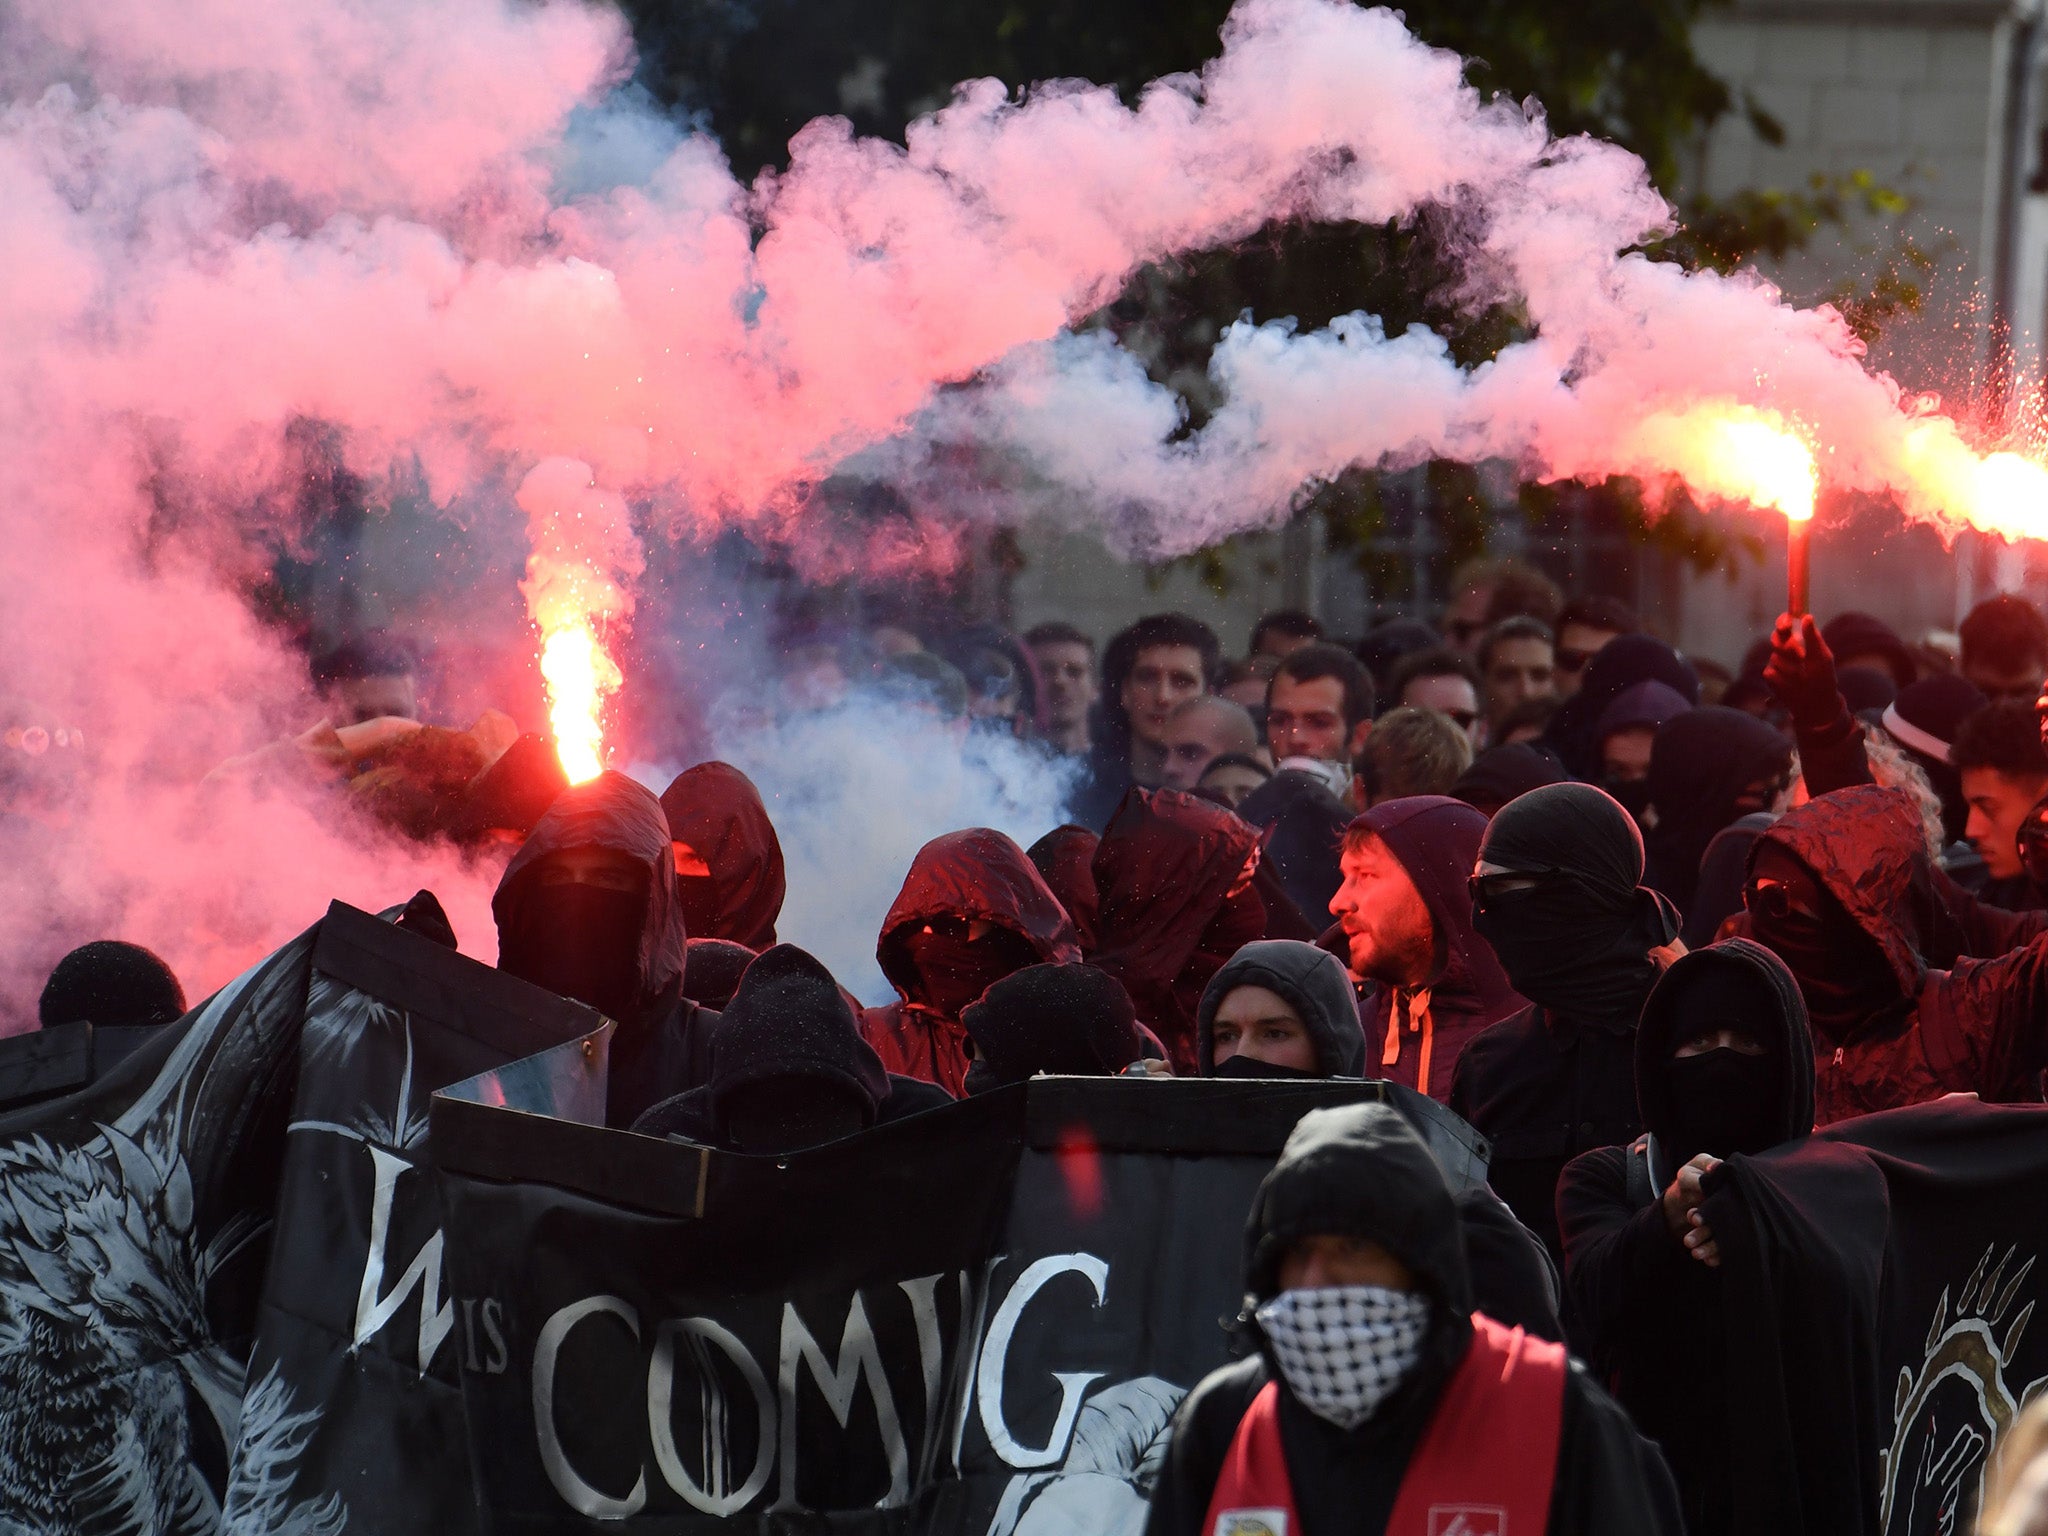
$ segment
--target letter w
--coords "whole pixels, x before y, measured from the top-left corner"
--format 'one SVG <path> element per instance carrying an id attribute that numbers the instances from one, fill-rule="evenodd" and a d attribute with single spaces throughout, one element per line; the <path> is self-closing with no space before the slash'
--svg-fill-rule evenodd
<path id="1" fill-rule="evenodd" d="M 385 1327 L 416 1288 L 422 1290 L 418 1334 L 418 1370 L 423 1376 L 455 1324 L 455 1308 L 452 1300 L 443 1300 L 441 1292 L 441 1260 L 444 1238 L 439 1230 L 428 1240 L 388 1294 L 381 1295 L 392 1210 L 397 1180 L 414 1166 L 406 1160 L 374 1146 L 366 1147 L 376 1166 L 369 1243 L 358 1298 L 351 1352 L 358 1351 Z"/>

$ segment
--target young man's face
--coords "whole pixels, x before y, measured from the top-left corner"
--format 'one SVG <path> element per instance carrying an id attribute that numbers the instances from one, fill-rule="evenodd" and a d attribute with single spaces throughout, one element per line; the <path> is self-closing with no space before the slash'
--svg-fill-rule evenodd
<path id="1" fill-rule="evenodd" d="M 1260 986 L 1246 985 L 1233 988 L 1219 1004 L 1212 1020 L 1213 1060 L 1218 1065 L 1235 1056 L 1305 1072 L 1317 1072 L 1319 1065 L 1315 1043 L 1298 1011 L 1278 994 Z"/>
<path id="2" fill-rule="evenodd" d="M 1516 705 L 1531 699 L 1552 697 L 1555 691 L 1554 651 L 1550 643 L 1537 636 L 1501 640 L 1492 647 L 1485 674 L 1489 718 L 1497 725 Z"/>
<path id="3" fill-rule="evenodd" d="M 1970 810 L 1964 833 L 1984 860 L 1990 878 L 2005 879 L 2018 875 L 2023 867 L 2017 845 L 2017 832 L 2028 811 L 2048 790 L 2048 778 L 2016 777 L 1992 768 L 1963 769 L 1960 782 Z"/>
<path id="4" fill-rule="evenodd" d="M 1329 907 L 1346 934 L 1351 972 L 1356 976 L 1397 985 L 1419 985 L 1427 980 L 1434 956 L 1434 927 L 1428 908 L 1404 866 L 1376 836 L 1353 848 L 1346 848 L 1340 857 L 1341 884 Z"/>
<path id="5" fill-rule="evenodd" d="M 1158 645 L 1141 648 L 1121 688 L 1119 701 L 1130 721 L 1133 735 L 1143 743 L 1161 749 L 1164 745 L 1167 719 L 1178 704 L 1203 692 L 1205 683 L 1201 654 L 1194 646 Z"/>
<path id="6" fill-rule="evenodd" d="M 1033 647 L 1044 692 L 1048 724 L 1055 729 L 1069 729 L 1085 722 L 1088 710 L 1098 695 L 1094 656 L 1089 646 L 1070 641 L 1051 641 Z"/>
<path id="7" fill-rule="evenodd" d="M 1963 676 L 1982 691 L 1993 703 L 2009 700 L 2032 704 L 2042 691 L 2044 677 L 2048 677 L 2048 658 L 2024 658 L 2017 664 L 2002 658 L 1990 658 L 1972 654 L 1963 659 L 1961 669 Z"/>
<path id="8" fill-rule="evenodd" d="M 1567 623 L 1559 629 L 1555 654 L 1554 693 L 1561 699 L 1570 698 L 1578 692 L 1590 661 L 1607 644 L 1617 637 L 1619 632 L 1580 623 Z"/>
<path id="9" fill-rule="evenodd" d="M 1332 676 L 1299 681 L 1282 672 L 1274 677 L 1268 698 L 1267 736 L 1275 761 L 1295 756 L 1347 763 L 1366 733 L 1362 722 L 1356 741 L 1346 727 L 1342 681 Z"/>
<path id="10" fill-rule="evenodd" d="M 1229 730 L 1229 722 L 1216 711 L 1200 706 L 1176 712 L 1169 721 L 1164 736 L 1165 756 L 1161 779 L 1166 788 L 1189 792 L 1199 784 L 1210 763 L 1225 752 L 1244 749 L 1244 743 Z"/>

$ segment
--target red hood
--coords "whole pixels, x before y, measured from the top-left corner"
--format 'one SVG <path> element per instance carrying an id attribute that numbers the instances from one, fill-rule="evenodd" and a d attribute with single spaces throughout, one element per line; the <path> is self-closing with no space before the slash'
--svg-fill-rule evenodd
<path id="1" fill-rule="evenodd" d="M 1074 963 L 1082 959 L 1074 927 L 1064 908 L 1019 846 L 1003 833 L 987 828 L 970 828 L 936 837 L 919 851 L 885 920 L 877 950 L 879 967 L 903 996 L 910 997 L 915 975 L 898 937 L 902 928 L 940 916 L 989 921 L 1027 940 L 1042 963 Z"/>
<path id="2" fill-rule="evenodd" d="M 760 952 L 776 944 L 775 925 L 786 894 L 784 855 L 758 789 L 746 775 L 726 763 L 714 761 L 696 765 L 678 776 L 661 796 L 671 838 L 689 845 L 706 863 L 716 897 L 717 914 L 708 931 L 690 933 L 692 938 L 727 939 Z"/>
<path id="3" fill-rule="evenodd" d="M 1102 836 L 1093 864 L 1099 896 L 1097 959 L 1123 976 L 1167 981 L 1179 976 L 1259 841 L 1257 830 L 1211 801 L 1175 791 L 1134 789 L 1128 793 Z"/>

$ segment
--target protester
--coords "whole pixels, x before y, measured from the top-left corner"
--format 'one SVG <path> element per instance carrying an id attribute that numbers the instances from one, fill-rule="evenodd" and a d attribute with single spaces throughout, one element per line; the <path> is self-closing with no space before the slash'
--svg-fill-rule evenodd
<path id="1" fill-rule="evenodd" d="M 1485 727 L 1480 705 L 1484 685 L 1477 668 L 1469 658 L 1448 648 L 1410 653 L 1398 663 L 1388 679 L 1387 692 L 1391 705 L 1431 709 L 1453 721 L 1466 736 L 1475 751 L 1484 746 Z"/>
<path id="2" fill-rule="evenodd" d="M 1283 659 L 1299 648 L 1323 640 L 1326 633 L 1321 623 L 1311 615 L 1297 610 L 1277 610 L 1261 616 L 1254 626 L 1247 653 L 1251 657 L 1263 655 Z"/>
<path id="3" fill-rule="evenodd" d="M 1479 639 L 1491 625 L 1511 616 L 1530 615 L 1550 624 L 1557 619 L 1563 597 L 1553 582 L 1528 563 L 1512 557 L 1484 557 L 1466 562 L 1453 573 L 1447 589 L 1451 594 L 1440 629 L 1448 645 L 1467 656 L 1474 654 Z"/>
<path id="4" fill-rule="evenodd" d="M 1601 1148 L 1572 1161 L 1560 1182 L 1557 1200 L 1577 1342 L 1642 1431 L 1662 1448 L 1680 1490 L 1688 1536 L 1733 1536 L 1732 1489 L 1742 1470 L 1731 1463 L 1726 1428 L 1741 1404 L 1729 1402 L 1723 1339 L 1710 1329 L 1672 1325 L 1679 1318 L 1701 1321 L 1726 1315 L 1715 1270 L 1720 1261 L 1717 1239 L 1701 1213 L 1702 1181 L 1725 1157 L 1761 1152 L 1812 1131 L 1814 1056 L 1799 988 L 1781 962 L 1761 946 L 1736 938 L 1679 958 L 1651 991 L 1638 1029 L 1634 1071 L 1645 1134 L 1631 1146 Z"/>
<path id="5" fill-rule="evenodd" d="M 1636 823 L 1614 798 L 1589 785 L 1568 782 L 1535 790 L 1503 807 L 1488 824 L 1472 883 L 1474 928 L 1493 950 L 1515 991 L 1531 1001 L 1529 1008 L 1481 1031 L 1465 1045 L 1454 1074 L 1449 1105 L 1493 1143 L 1490 1184 L 1521 1220 L 1560 1257 L 1554 1198 L 1558 1176 L 1569 1159 L 1597 1147 L 1628 1144 L 1640 1131 L 1634 1088 L 1634 1032 L 1644 999 L 1663 968 L 1678 952 L 1679 915 L 1666 899 L 1642 886 L 1645 852 Z"/>
<path id="6" fill-rule="evenodd" d="M 2001 594 L 1976 605 L 1960 625 L 1960 674 L 1992 701 L 2009 700 L 2031 707 L 2048 673 L 2048 621 L 2032 603 L 2014 595 Z"/>
<path id="7" fill-rule="evenodd" d="M 1604 777 L 1599 724 L 1608 706 L 1633 686 L 1648 681 L 1663 683 L 1689 704 L 1696 704 L 1700 695 L 1697 675 L 1689 663 L 1669 646 L 1644 633 L 1619 636 L 1600 649 L 1587 666 L 1580 689 L 1559 708 L 1541 745 L 1551 751 L 1574 777 L 1592 783 Z"/>
<path id="8" fill-rule="evenodd" d="M 174 1022 L 187 1011 L 186 996 L 174 972 L 162 958 L 143 946 L 119 940 L 95 940 L 71 950 L 56 964 L 40 992 L 37 1009 L 39 1026 L 44 1029 L 84 1021 L 106 1029 L 153 1026 Z"/>
<path id="9" fill-rule="evenodd" d="M 2048 762 L 2032 705 L 2007 698 L 1994 703 L 1962 723 L 1950 757 L 1969 811 L 1964 832 L 1983 861 L 1988 878 L 1977 893 L 1984 901 L 2009 910 L 2048 908 L 2048 895 L 2036 886 L 2023 865 L 2018 836 L 2028 814 L 2048 791 Z"/>
<path id="10" fill-rule="evenodd" d="M 746 969 L 756 957 L 755 951 L 733 941 L 713 938 L 692 938 L 687 941 L 683 995 L 704 1008 L 721 1011 L 736 991 Z"/>
<path id="11" fill-rule="evenodd" d="M 1655 1452 L 1561 1347 L 1535 1340 L 1478 1312 L 1457 1207 L 1429 1150 L 1397 1114 L 1382 1104 L 1314 1110 L 1302 1118 L 1258 1192 L 1247 1226 L 1243 1328 L 1257 1352 L 1204 1378 L 1182 1403 L 1153 1495 L 1145 1536 L 1220 1536 L 1269 1532 L 1449 1533 L 1445 1509 L 1476 1534 L 1469 1512 L 1480 1510 L 1494 1531 L 1649 1535 L 1679 1531 L 1675 1494 Z"/>
<path id="12" fill-rule="evenodd" d="M 1225 1078 L 1364 1077 L 1367 1047 L 1351 982 L 1333 954 L 1301 941 L 1271 940 L 1246 944 L 1216 972 L 1201 997 L 1197 1016 L 1200 1075 Z"/>
<path id="13" fill-rule="evenodd" d="M 1246 659 L 1229 661 L 1221 668 L 1215 690 L 1218 694 L 1247 709 L 1254 719 L 1262 724 L 1268 685 L 1278 666 L 1278 658 L 1268 655 L 1260 655 Z"/>
<path id="14" fill-rule="evenodd" d="M 1075 796 L 1074 808 L 1081 822 L 1100 829 L 1115 811 L 1125 790 L 1134 784 L 1149 787 L 1161 784 L 1164 766 L 1166 722 L 1175 706 L 1210 689 L 1220 672 L 1220 645 L 1209 627 L 1184 615 L 1169 612 L 1145 617 L 1115 636 L 1104 651 L 1102 663 L 1103 715 L 1089 763 L 1089 780 Z"/>
<path id="15" fill-rule="evenodd" d="M 1092 861 L 1100 840 L 1095 832 L 1075 824 L 1065 824 L 1044 835 L 1027 850 L 1027 855 L 1072 922 L 1082 956 L 1092 955 L 1095 949 L 1098 903 Z"/>
<path id="16" fill-rule="evenodd" d="M 1485 815 L 1456 799 L 1427 796 L 1382 801 L 1352 823 L 1343 838 L 1342 885 L 1330 906 L 1342 928 L 1351 974 L 1375 985 L 1363 1010 L 1374 1073 L 1448 1102 L 1458 1060 L 1473 1036 L 1526 1006 L 1511 987 L 1493 951 L 1473 929 L 1469 881 L 1488 825 Z"/>
<path id="17" fill-rule="evenodd" d="M 1415 652 L 1442 648 L 1444 641 L 1434 628 L 1419 619 L 1399 618 L 1378 623 L 1352 649 L 1377 684 L 1387 683 L 1400 659 Z"/>
<path id="18" fill-rule="evenodd" d="M 1215 758 L 1209 763 L 1196 787 L 1196 792 L 1214 799 L 1227 808 L 1236 809 L 1253 793 L 1273 777 L 1273 770 L 1253 754 L 1228 753 Z"/>
<path id="19" fill-rule="evenodd" d="M 1910 649 L 1895 631 L 1874 616 L 1854 611 L 1848 611 L 1837 615 L 1821 627 L 1821 634 L 1841 669 L 1858 666 L 1870 667 L 1889 675 L 1897 689 L 1903 690 L 1914 682 L 1918 675 L 1918 664 Z"/>
<path id="20" fill-rule="evenodd" d="M 1451 719 L 1432 709 L 1403 706 L 1380 717 L 1358 756 L 1355 798 L 1367 806 L 1386 800 L 1447 793 L 1475 760 L 1469 735 Z"/>
<path id="21" fill-rule="evenodd" d="M 1557 616 L 1554 689 L 1560 700 L 1578 693 L 1587 666 L 1604 646 L 1621 635 L 1641 632 L 1641 622 L 1633 609 L 1618 599 L 1589 595 L 1569 600 Z"/>
<path id="22" fill-rule="evenodd" d="M 1509 709 L 1496 726 L 1489 728 L 1488 741 L 1494 745 L 1535 744 L 1545 737 L 1561 702 L 1554 696 L 1527 699 Z"/>
<path id="23" fill-rule="evenodd" d="M 618 1025 L 609 1045 L 607 1124 L 628 1127 L 653 1103 L 702 1084 L 709 1072 L 710 1041 L 718 1020 L 683 994 L 686 938 L 670 834 L 660 801 L 648 789 L 614 771 L 561 793 L 508 865 L 492 898 L 499 939 L 499 969 L 602 1012 Z"/>
<path id="24" fill-rule="evenodd" d="M 970 626 L 951 635 L 942 646 L 944 657 L 959 671 L 967 687 L 967 712 L 978 728 L 1031 737 L 1037 736 L 1043 727 L 1040 680 L 1033 655 L 1020 639 L 992 625 Z"/>
<path id="25" fill-rule="evenodd" d="M 890 1072 L 937 1084 L 956 1097 L 962 1094 L 970 1057 L 960 1012 L 995 982 L 1032 964 L 1079 962 L 1081 955 L 1072 921 L 1022 850 L 1001 832 L 972 827 L 936 838 L 919 850 L 883 925 L 876 952 L 881 971 L 899 993 L 899 1001 L 864 1012 L 861 1031 Z"/>
<path id="26" fill-rule="evenodd" d="M 328 709 L 330 725 L 345 727 L 380 718 L 420 719 L 415 653 L 395 637 L 380 631 L 372 631 L 334 646 L 314 658 L 310 666 L 313 679 Z"/>
<path id="27" fill-rule="evenodd" d="M 713 761 L 696 765 L 675 778 L 660 798 L 671 835 L 681 909 L 688 934 L 694 939 L 729 939 L 759 953 L 776 944 L 775 926 L 786 892 L 783 851 L 758 790 L 746 775 L 726 763 Z"/>
<path id="28" fill-rule="evenodd" d="M 893 1119 L 951 1102 L 947 1094 L 929 1084 L 889 1075 L 857 1029 L 852 1012 L 830 972 L 811 955 L 794 945 L 777 945 L 749 965 L 719 1024 L 707 1083 L 653 1105 L 631 1127 L 640 1134 L 678 1137 L 732 1152 L 780 1156 L 833 1142 Z"/>
<path id="29" fill-rule="evenodd" d="M 960 1017 L 974 1053 L 964 1079 L 964 1091 L 970 1095 L 1024 1082 L 1039 1074 L 1093 1076 L 1114 1076 L 1158 1051 L 1139 1025 L 1129 995 L 1112 976 L 1088 964 L 1057 963 L 1028 966 L 992 984 Z"/>
<path id="30" fill-rule="evenodd" d="M 1516 743 L 1491 747 L 1475 756 L 1470 767 L 1459 776 L 1448 792 L 1451 797 L 1464 801 L 1489 817 L 1509 802 L 1532 789 L 1566 781 L 1567 775 L 1554 757 L 1530 743 Z"/>
<path id="31" fill-rule="evenodd" d="M 930 652 L 920 651 L 891 656 L 876 667 L 871 685 L 876 696 L 898 708 L 926 715 L 952 730 L 964 742 L 970 721 L 970 693 L 966 678 L 950 662 Z"/>
<path id="32" fill-rule="evenodd" d="M 1255 881 L 1258 834 L 1238 817 L 1206 801 L 1171 791 L 1131 790 L 1104 833 L 1093 863 L 1100 900 L 1096 963 L 1124 984 L 1142 1022 L 1163 1042 L 1176 1075 L 1194 1075 L 1198 1066 L 1196 1012 L 1204 988 L 1218 969 L 1244 944 L 1269 935 L 1269 913 Z"/>
<path id="33" fill-rule="evenodd" d="M 1647 801 L 1647 784 L 1655 740 L 1661 728 L 1693 707 L 1690 701 L 1677 690 L 1653 679 L 1628 686 L 1605 706 L 1595 723 L 1603 786 L 1640 820 Z"/>
<path id="34" fill-rule="evenodd" d="M 1091 747 L 1090 715 L 1099 693 L 1094 642 L 1072 625 L 1051 621 L 1032 627 L 1024 637 L 1034 656 L 1044 694 L 1042 735 L 1056 750 L 1072 755 L 1085 756 Z"/>
<path id="35" fill-rule="evenodd" d="M 1204 694 L 1183 700 L 1169 714 L 1164 730 L 1163 787 L 1192 792 L 1211 763 L 1217 758 L 1229 754 L 1249 755 L 1259 750 L 1259 732 L 1250 715 L 1242 707 L 1216 695 Z"/>
<path id="36" fill-rule="evenodd" d="M 1989 960 L 1928 951 L 1928 931 L 1951 916 L 1938 886 L 1912 806 L 1901 793 L 1872 785 L 1833 791 L 1789 812 L 1763 833 L 1752 856 L 1744 902 L 1753 936 L 1787 964 L 1805 997 L 1817 1051 L 1816 1117 L 1818 1124 L 1924 1101 L 1946 1092 L 1971 1092 L 1993 1102 L 2039 1102 L 2048 1049 L 2048 934 Z"/>
<path id="37" fill-rule="evenodd" d="M 1525 615 L 1501 620 L 1481 639 L 1476 658 L 1485 686 L 1485 711 L 1492 740 L 1500 740 L 1507 718 L 1518 707 L 1535 700 L 1555 697 L 1555 649 L 1553 633 L 1542 621 Z"/>
<path id="38" fill-rule="evenodd" d="M 1838 686 L 1848 707 L 1853 714 L 1866 719 L 1875 714 L 1880 715 L 1896 701 L 1898 691 L 1889 673 L 1868 665 L 1841 668 L 1838 677 Z"/>
<path id="39" fill-rule="evenodd" d="M 1943 845 L 1953 845 L 1964 839 L 1969 808 L 1952 760 L 1953 746 L 1964 722 L 1985 708 L 1989 701 L 1974 685 L 1953 674 L 1935 674 L 1910 685 L 1882 714 L 1877 726 L 1919 768 L 1940 801 Z M 1857 779 L 1836 777 L 1822 780 L 1815 794 Z M 1810 788 L 1817 782 L 1811 773 L 1807 774 Z"/>
<path id="40" fill-rule="evenodd" d="M 1312 930 L 1323 931 L 1331 922 L 1330 903 L 1339 886 L 1338 846 L 1353 813 L 1317 776 L 1290 769 L 1275 775 L 1237 805 L 1239 817 L 1265 834 L 1265 863 Z"/>
<path id="41" fill-rule="evenodd" d="M 1302 767 L 1323 775 L 1333 794 L 1343 795 L 1349 785 L 1352 761 L 1371 732 L 1376 702 L 1372 679 L 1355 657 L 1340 647 L 1312 642 L 1289 653 L 1279 664 L 1267 693 L 1266 736 L 1279 768 Z"/>
<path id="42" fill-rule="evenodd" d="M 1656 731 L 1645 783 L 1647 884 L 1665 895 L 1689 917 L 1703 857 L 1716 834 L 1743 815 L 1785 809 L 1797 774 L 1793 750 L 1782 734 L 1752 716 L 1727 708 L 1704 707 L 1679 713 Z"/>

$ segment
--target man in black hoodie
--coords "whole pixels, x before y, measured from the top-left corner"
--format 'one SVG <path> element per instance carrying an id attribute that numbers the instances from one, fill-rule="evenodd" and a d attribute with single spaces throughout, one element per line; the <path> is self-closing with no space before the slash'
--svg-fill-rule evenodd
<path id="1" fill-rule="evenodd" d="M 686 940 L 668 824 L 656 796 L 624 774 L 608 772 L 557 797 L 506 869 L 492 900 L 500 944 L 499 968 L 559 994 L 585 1003 L 617 1022 L 609 1056 L 608 1123 L 627 1127 L 653 1102 L 698 1084 L 709 1067 L 708 1042 L 718 1017 L 683 997 Z"/>
<path id="2" fill-rule="evenodd" d="M 1722 1316 L 1715 1235 L 1700 1213 L 1701 1181 L 1727 1156 L 1758 1153 L 1811 1133 L 1814 1119 L 1814 1060 L 1804 1001 L 1790 970 L 1767 949 L 1738 937 L 1677 959 L 1651 992 L 1637 1032 L 1635 1066 L 1638 1099 L 1646 1133 L 1631 1146 L 1598 1149 L 1573 1161 L 1560 1182 L 1557 1201 L 1578 1338 L 1586 1353 L 1641 1429 L 1661 1445 L 1679 1483 L 1689 1536 L 1732 1531 L 1729 1415 L 1743 1408 L 1726 1397 L 1723 1333 L 1716 1326 L 1673 1326 L 1677 1317 L 1708 1321 Z"/>
<path id="3" fill-rule="evenodd" d="M 750 963 L 719 1023 L 709 1083 L 654 1105 L 632 1125 L 641 1134 L 680 1137 L 731 1152 L 778 1156 L 842 1139 L 880 1123 L 951 1102 L 949 1095 L 935 1086 L 889 1075 L 860 1035 L 852 1011 L 828 969 L 797 946 L 780 943 Z"/>
<path id="4" fill-rule="evenodd" d="M 1200 1000 L 1197 1014 L 1199 1069 L 1204 1078 L 1364 1077 L 1366 1050 L 1355 995 L 1348 976 L 1335 957 L 1313 944 L 1290 940 L 1261 940 L 1244 945 L 1212 977 Z"/>
<path id="5" fill-rule="evenodd" d="M 1257 1354 L 1210 1374 L 1183 1402 L 1151 1506 L 1146 1536 L 1200 1536 L 1267 1530 L 1288 1536 L 1458 1531 L 1516 1536 L 1675 1532 L 1680 1528 L 1668 1474 L 1619 1409 L 1562 1351 L 1476 1314 L 1451 1195 L 1427 1148 L 1394 1110 L 1368 1103 L 1304 1115 L 1261 1188 L 1247 1223 L 1246 1308 L 1240 1321 L 1259 1343 Z"/>
<path id="6" fill-rule="evenodd" d="M 1667 899 L 1641 886 L 1646 855 L 1635 821 L 1612 797 L 1589 785 L 1570 782 L 1534 790 L 1505 806 L 1488 825 L 1472 882 L 1474 927 L 1495 951 L 1513 987 L 1533 1005 L 1473 1036 L 1457 1062 L 1448 1106 L 1493 1141 L 1490 1185 L 1561 1261 L 1554 1202 L 1557 1179 L 1570 1159 L 1595 1147 L 1628 1144 L 1641 1132 L 1634 1087 L 1634 1031 L 1643 1003 L 1663 966 L 1678 952 L 1679 916 Z"/>

